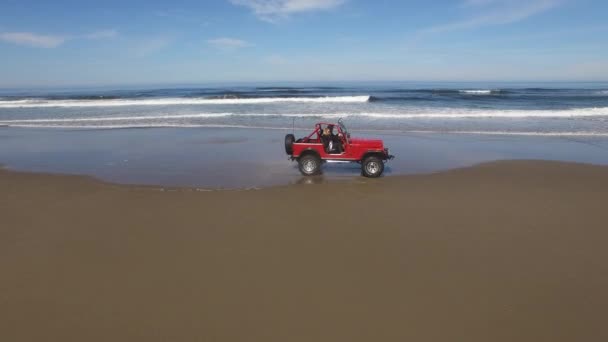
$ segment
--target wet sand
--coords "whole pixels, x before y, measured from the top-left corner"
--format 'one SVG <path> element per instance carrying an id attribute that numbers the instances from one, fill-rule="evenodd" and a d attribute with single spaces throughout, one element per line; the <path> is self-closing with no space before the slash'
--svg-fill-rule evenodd
<path id="1" fill-rule="evenodd" d="M 84 177 L 0 171 L 0 340 L 5 341 L 491 341 L 603 341 L 608 339 L 608 209 L 608 167 L 537 161 L 505 161 L 428 175 L 396 176 L 375 180 L 357 179 L 346 182 L 278 187 L 254 191 L 210 191 L 112 185 Z"/>
<path id="2" fill-rule="evenodd" d="M 0 130 L 0 161 L 12 170 L 38 172 L 87 175 L 113 183 L 196 187 L 210 189 L 227 189 L 278 186 L 300 183 L 302 179 L 296 163 L 289 161 L 284 149 L 284 136 L 292 131 L 257 129 L 170 128 L 90 130 L 16 128 L 10 127 Z M 608 137 L 596 137 L 491 136 L 452 134 L 423 134 L 388 132 L 352 132 L 356 137 L 381 138 L 396 158 L 388 163 L 384 173 L 388 176 L 429 173 L 464 167 L 499 160 L 549 160 L 608 165 Z M 324 167 L 324 180 L 352 181 L 359 178 L 361 167 L 357 164 L 335 164 Z M 296 131 L 296 136 L 306 136 L 310 131 Z"/>

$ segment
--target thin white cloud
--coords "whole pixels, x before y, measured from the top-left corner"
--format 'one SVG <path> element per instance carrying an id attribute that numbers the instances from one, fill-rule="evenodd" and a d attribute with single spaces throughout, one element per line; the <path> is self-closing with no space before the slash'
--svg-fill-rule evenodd
<path id="1" fill-rule="evenodd" d="M 463 6 L 481 6 L 490 4 L 495 3 L 501 1 L 499 0 L 466 0 L 463 2 Z"/>
<path id="2" fill-rule="evenodd" d="M 29 32 L 5 32 L 0 34 L 0 41 L 13 44 L 24 46 L 34 47 L 41 48 L 54 48 L 59 46 L 63 44 L 67 39 L 66 37 L 50 35 L 45 35 L 37 34 Z"/>
<path id="3" fill-rule="evenodd" d="M 313 11 L 334 9 L 348 0 L 228 0 L 233 4 L 246 7 L 253 11 L 256 16 L 262 20 L 273 22 L 281 18 L 286 18 L 293 14 Z"/>
<path id="4" fill-rule="evenodd" d="M 221 38 L 211 39 L 207 41 L 208 44 L 216 48 L 224 50 L 234 50 L 246 47 L 251 45 L 251 44 L 243 40 L 232 38 L 223 37 Z"/>
<path id="5" fill-rule="evenodd" d="M 84 38 L 93 40 L 114 38 L 118 36 L 118 31 L 113 29 L 108 29 L 110 30 L 101 30 L 90 33 L 83 36 Z"/>
<path id="6" fill-rule="evenodd" d="M 503 25 L 518 22 L 556 7 L 563 1 L 560 0 L 466 0 L 461 4 L 475 13 L 467 19 L 434 26 L 422 30 L 423 33 L 436 33 L 475 28 L 494 25 Z M 482 11 L 478 11 L 481 7 Z"/>
<path id="7" fill-rule="evenodd" d="M 100 30 L 91 33 L 82 35 L 64 36 L 43 34 L 39 34 L 30 32 L 0 32 L 0 42 L 9 43 L 22 46 L 41 48 L 56 48 L 71 40 L 85 39 L 90 40 L 110 39 L 118 36 L 118 31 L 114 30 Z"/>
<path id="8" fill-rule="evenodd" d="M 172 9 L 158 10 L 153 13 L 154 15 L 167 21 L 173 21 L 182 23 L 197 24 L 203 26 L 209 26 L 211 22 L 207 16 L 203 13 L 195 11 L 187 10 L 179 8 L 170 8 Z"/>
<path id="9" fill-rule="evenodd" d="M 134 45 L 130 48 L 131 55 L 138 58 L 143 58 L 165 49 L 168 46 L 173 42 L 173 38 L 165 36 L 159 36 L 142 40 Z"/>

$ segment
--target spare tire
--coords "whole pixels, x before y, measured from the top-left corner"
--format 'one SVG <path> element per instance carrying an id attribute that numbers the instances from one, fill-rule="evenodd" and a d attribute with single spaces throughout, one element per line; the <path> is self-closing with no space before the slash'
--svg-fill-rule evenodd
<path id="1" fill-rule="evenodd" d="M 293 153 L 293 144 L 295 141 L 295 136 L 292 134 L 287 134 L 285 137 L 285 150 L 288 155 L 292 155 Z"/>

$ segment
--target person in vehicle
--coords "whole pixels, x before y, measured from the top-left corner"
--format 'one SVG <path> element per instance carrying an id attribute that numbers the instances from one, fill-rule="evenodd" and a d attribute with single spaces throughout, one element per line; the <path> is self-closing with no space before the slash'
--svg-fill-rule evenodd
<path id="1" fill-rule="evenodd" d="M 322 133 L 321 140 L 325 149 L 326 153 L 331 153 L 333 145 L 333 141 L 331 136 L 331 132 L 329 128 L 327 127 L 323 129 Z"/>
<path id="2" fill-rule="evenodd" d="M 331 141 L 332 148 L 330 149 L 330 153 L 339 154 L 343 153 L 343 149 L 342 142 L 340 136 L 334 133 L 334 127 L 333 125 L 329 125 L 328 127 L 330 134 L 329 134 Z"/>

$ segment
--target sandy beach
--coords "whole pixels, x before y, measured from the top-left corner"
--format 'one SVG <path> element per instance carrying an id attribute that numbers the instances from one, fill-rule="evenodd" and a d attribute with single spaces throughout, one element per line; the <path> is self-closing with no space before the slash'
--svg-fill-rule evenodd
<path id="1" fill-rule="evenodd" d="M 115 1 L 7 1 L 0 1 L 0 342 L 608 342 L 608 48 L 607 1 L 526 0 L 382 1 L 323 0 Z"/>
<path id="2" fill-rule="evenodd" d="M 485 341 L 599 341 L 608 339 L 605 320 L 608 315 L 608 230 L 608 168 L 581 164 L 533 161 L 504 161 L 427 175 L 392 176 L 376 180 L 357 179 L 319 184 L 282 186 L 248 191 L 199 191 L 195 189 L 117 185 L 85 177 L 0 171 L 0 274 L 0 341 Z"/>

